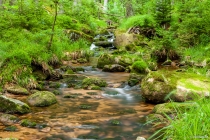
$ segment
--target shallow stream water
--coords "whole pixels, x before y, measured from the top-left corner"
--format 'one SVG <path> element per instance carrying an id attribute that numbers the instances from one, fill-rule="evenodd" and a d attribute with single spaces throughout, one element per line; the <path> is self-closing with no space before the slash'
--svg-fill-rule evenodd
<path id="1" fill-rule="evenodd" d="M 21 119 L 27 118 L 40 124 L 46 124 L 47 127 L 43 128 L 38 127 L 36 128 L 29 128 L 20 126 L 20 124 L 15 124 L 18 128 L 18 132 L 11 132 L 3 131 L 4 126 L 0 124 L 0 137 L 5 138 L 12 137 L 19 138 L 19 140 L 74 140 L 91 139 L 128 140 L 135 140 L 137 136 L 141 136 L 147 138 L 152 134 L 153 130 L 149 126 L 145 125 L 145 119 L 146 115 L 150 114 L 154 105 L 146 103 L 144 103 L 140 94 L 140 86 L 130 87 L 124 82 L 129 78 L 129 73 L 109 73 L 98 70 L 95 71 L 89 70 L 87 66 L 85 72 L 80 72 L 80 74 L 92 77 L 100 77 L 108 82 L 108 87 L 103 89 L 102 91 L 96 90 L 89 90 L 66 88 L 65 84 L 59 89 L 62 94 L 60 95 L 56 95 L 58 103 L 49 107 L 31 107 L 32 112 L 24 115 L 18 116 Z M 77 98 L 63 98 L 64 96 L 73 93 L 77 93 Z M 19 99 L 23 100 L 27 97 L 15 97 Z M 118 94 L 106 94 L 109 92 Z M 82 109 L 81 106 L 87 106 Z"/>

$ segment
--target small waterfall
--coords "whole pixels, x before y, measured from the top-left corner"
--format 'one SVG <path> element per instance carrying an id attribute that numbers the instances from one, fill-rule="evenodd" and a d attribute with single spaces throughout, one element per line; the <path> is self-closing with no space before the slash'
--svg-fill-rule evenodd
<path id="1" fill-rule="evenodd" d="M 107 34 L 99 34 L 94 37 L 94 42 L 91 44 L 90 49 L 90 50 L 94 50 L 101 47 L 111 49 L 115 49 L 117 48 L 113 45 L 115 38 L 114 34 L 110 32 L 105 33 Z"/>

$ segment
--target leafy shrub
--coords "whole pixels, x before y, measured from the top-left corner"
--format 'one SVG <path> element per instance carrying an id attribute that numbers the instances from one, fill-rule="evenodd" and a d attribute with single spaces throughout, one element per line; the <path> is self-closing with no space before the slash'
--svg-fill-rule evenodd
<path id="1" fill-rule="evenodd" d="M 120 29 L 128 30 L 129 28 L 134 26 L 147 27 L 154 27 L 156 23 L 155 22 L 154 17 L 148 14 L 144 15 L 139 15 L 133 16 L 125 20 L 127 21 L 121 23 L 123 24 L 120 26 Z"/>

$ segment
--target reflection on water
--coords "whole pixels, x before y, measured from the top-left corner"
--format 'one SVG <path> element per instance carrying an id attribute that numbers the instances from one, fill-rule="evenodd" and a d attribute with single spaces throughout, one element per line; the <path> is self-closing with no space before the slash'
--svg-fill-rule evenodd
<path id="1" fill-rule="evenodd" d="M 0 125 L 0 136 L 4 138 L 5 137 L 15 137 L 21 140 L 68 140 L 97 139 L 130 140 L 135 140 L 137 136 L 142 136 L 146 138 L 151 134 L 148 127 L 144 125 L 145 121 L 145 116 L 151 112 L 153 105 L 144 103 L 140 95 L 140 91 L 139 87 L 133 87 L 125 86 L 121 88 L 113 88 L 113 86 L 105 88 L 101 91 L 85 90 L 78 90 L 69 88 L 65 84 L 62 84 L 62 95 L 56 95 L 58 103 L 49 107 L 40 108 L 36 107 L 32 107 L 32 112 L 18 117 L 21 119 L 26 118 L 37 122 L 41 127 L 44 123 L 47 126 L 44 128 L 39 127 L 35 128 L 28 128 L 22 127 L 18 124 L 14 124 L 18 127 L 18 132 L 9 132 L 3 131 L 3 127 L 4 126 Z M 102 78 L 110 84 L 108 85 L 125 82 L 129 78 L 129 73 L 109 73 L 98 71 L 87 70 L 81 74 L 93 77 L 98 77 Z M 74 98 L 63 98 L 64 96 L 70 94 L 78 95 Z M 89 93 L 94 92 L 94 95 Z"/>

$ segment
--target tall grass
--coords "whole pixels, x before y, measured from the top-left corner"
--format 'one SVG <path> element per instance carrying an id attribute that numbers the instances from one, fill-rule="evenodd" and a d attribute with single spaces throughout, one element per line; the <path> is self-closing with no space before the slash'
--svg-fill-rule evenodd
<path id="1" fill-rule="evenodd" d="M 198 108 L 192 108 L 184 113 L 179 113 L 179 111 L 175 120 L 171 120 L 171 123 L 166 130 L 164 135 L 164 139 L 168 139 L 168 138 L 176 140 L 184 140 L 203 139 L 210 139 L 210 105 L 209 103 L 210 99 L 201 99 L 197 101 L 197 102 L 199 106 Z"/>
<path id="2" fill-rule="evenodd" d="M 32 65 L 42 66 L 44 70 L 49 70 L 51 65 L 59 63 L 64 56 L 64 51 L 88 50 L 89 46 L 88 42 L 84 40 L 79 40 L 75 42 L 71 42 L 67 36 L 65 36 L 63 30 L 56 30 L 53 45 L 49 51 L 46 46 L 48 45 L 50 30 L 45 30 L 35 33 L 30 32 L 23 29 L 16 32 L 16 36 L 11 37 L 11 41 L 7 42 L 7 37 L 12 36 L 9 31 L 0 42 L 1 49 L 0 50 L 0 80 L 1 86 L 9 82 L 16 83 L 28 87 L 34 87 L 36 79 L 34 78 L 33 73 Z M 34 83 L 31 85 L 29 84 Z"/>
<path id="3" fill-rule="evenodd" d="M 199 98 L 201 99 L 196 99 L 195 103 L 197 107 L 191 106 L 193 107 L 184 110 L 175 106 L 174 107 L 176 116 L 173 119 L 169 116 L 165 114 L 166 118 L 168 118 L 168 119 L 171 124 L 159 130 L 148 139 L 151 140 L 160 140 L 158 139 L 167 140 L 191 140 L 202 139 L 202 140 L 206 139 L 210 139 L 210 105 L 209 103 L 210 99 L 208 98 Z"/>

